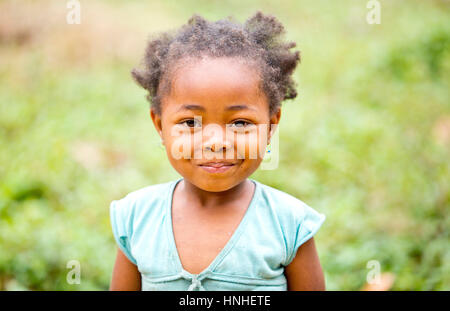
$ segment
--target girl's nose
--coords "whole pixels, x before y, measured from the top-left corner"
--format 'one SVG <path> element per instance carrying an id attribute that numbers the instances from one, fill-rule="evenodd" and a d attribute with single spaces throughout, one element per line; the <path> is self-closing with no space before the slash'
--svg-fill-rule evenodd
<path id="1" fill-rule="evenodd" d="M 232 146 L 231 142 L 227 139 L 213 137 L 209 139 L 204 143 L 204 150 L 207 151 L 215 152 L 226 151 L 232 147 Z"/>
<path id="2" fill-rule="evenodd" d="M 205 151 L 217 152 L 226 151 L 231 148 L 232 148 L 233 145 L 231 141 L 226 135 L 225 131 L 221 128 L 216 128 L 212 131 L 210 127 L 210 131 L 206 131 L 205 135 L 203 135 L 203 147 Z"/>

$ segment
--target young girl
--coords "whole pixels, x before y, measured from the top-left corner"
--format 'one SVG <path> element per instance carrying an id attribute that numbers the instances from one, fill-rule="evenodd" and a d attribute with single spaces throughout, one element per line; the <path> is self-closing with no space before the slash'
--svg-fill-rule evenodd
<path id="1" fill-rule="evenodd" d="M 284 28 L 276 18 L 258 12 L 242 25 L 232 19 L 210 22 L 195 14 L 181 29 L 163 33 L 150 41 L 146 50 L 144 70 L 133 70 L 133 78 L 149 92 L 151 118 L 165 148 L 169 161 L 182 178 L 162 184 L 152 185 L 130 193 L 120 200 L 112 201 L 110 208 L 112 230 L 119 248 L 112 277 L 110 290 L 325 290 L 324 279 L 313 238 L 326 217 L 291 195 L 248 178 L 257 169 L 264 157 L 264 153 L 251 157 L 251 150 L 265 150 L 273 134 L 273 127 L 260 125 L 277 125 L 281 115 L 281 101 L 296 98 L 295 84 L 291 76 L 300 59 L 300 53 L 288 51 L 297 45 L 293 42 L 283 42 Z M 215 131 L 204 131 L 213 125 Z"/>

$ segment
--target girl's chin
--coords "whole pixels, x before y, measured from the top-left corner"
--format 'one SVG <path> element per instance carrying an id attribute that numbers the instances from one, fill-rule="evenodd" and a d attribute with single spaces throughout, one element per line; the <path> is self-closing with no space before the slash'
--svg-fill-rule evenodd
<path id="1" fill-rule="evenodd" d="M 197 187 L 205 191 L 212 192 L 223 192 L 228 190 L 234 187 L 232 186 L 234 185 L 219 187 L 216 185 L 210 185 L 204 186 L 202 185 Z"/>
<path id="2" fill-rule="evenodd" d="M 238 184 L 240 183 L 236 179 L 237 176 L 233 175 L 235 176 L 228 176 L 227 178 L 223 177 L 219 178 L 220 177 L 206 177 L 194 178 L 196 179 L 194 183 L 193 184 L 197 187 L 205 191 L 212 192 L 221 192 L 226 191 L 232 188 Z"/>

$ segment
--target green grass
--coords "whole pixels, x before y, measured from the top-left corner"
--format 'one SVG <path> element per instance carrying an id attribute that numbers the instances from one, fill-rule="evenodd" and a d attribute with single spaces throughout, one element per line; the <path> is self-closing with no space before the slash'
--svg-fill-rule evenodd
<path id="1" fill-rule="evenodd" d="M 93 9 L 100 10 L 98 20 L 90 19 L 87 11 L 82 37 L 76 29 L 62 24 L 46 32 L 30 31 L 32 40 L 24 43 L 3 40 L 0 34 L 0 289 L 63 290 L 103 290 L 108 288 L 115 254 L 115 246 L 109 224 L 109 203 L 136 189 L 178 177 L 158 143 L 158 138 L 149 117 L 145 93 L 133 83 L 129 71 L 141 61 L 147 33 L 180 26 L 195 12 L 212 20 L 232 15 L 242 22 L 258 9 L 276 15 L 286 27 L 288 38 L 297 42 L 302 54 L 302 62 L 295 74 L 299 93 L 298 99 L 284 102 L 280 127 L 280 166 L 274 171 L 258 171 L 251 177 L 296 196 L 328 217 L 316 239 L 329 290 L 359 290 L 366 281 L 368 260 L 379 260 L 382 271 L 395 274 L 394 290 L 450 290 L 450 240 L 449 235 L 450 181 L 450 6 L 443 1 L 382 1 L 381 25 L 367 25 L 365 1 L 317 1 L 249 1 L 214 1 L 154 2 L 151 8 L 139 1 L 94 1 Z M 81 262 L 81 285 L 68 285 L 66 263 L 73 258 Z M 115 47 L 124 48 L 117 34 L 129 32 L 134 43 L 121 54 L 115 54 Z M 85 159 L 76 152 L 81 148 L 98 157 Z M 105 19 L 111 14 L 122 17 L 116 25 Z M 21 12 L 33 18 L 36 7 L 28 7 Z M 62 41 L 52 34 L 62 30 L 68 32 Z M 103 21 L 111 31 L 102 31 L 99 26 Z M 39 14 L 46 14 L 46 6 L 41 4 Z M 84 13 L 92 7 L 85 3 Z"/>

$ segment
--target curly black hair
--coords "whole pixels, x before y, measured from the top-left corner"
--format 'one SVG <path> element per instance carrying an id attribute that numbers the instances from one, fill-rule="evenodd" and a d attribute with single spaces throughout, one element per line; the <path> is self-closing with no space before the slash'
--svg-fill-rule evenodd
<path id="1" fill-rule="evenodd" d="M 260 88 L 268 99 L 270 113 L 276 112 L 283 100 L 296 98 L 297 94 L 292 74 L 300 60 L 300 51 L 291 52 L 290 49 L 296 46 L 296 42 L 285 42 L 283 38 L 285 31 L 283 25 L 273 16 L 264 14 L 259 10 L 253 15 L 243 25 L 236 21 L 231 16 L 215 22 L 211 22 L 196 14 L 189 19 L 187 24 L 178 29 L 159 33 L 151 37 L 146 49 L 143 69 L 132 69 L 132 76 L 137 83 L 149 92 L 147 98 L 151 104 L 151 108 L 157 114 L 161 114 L 161 101 L 164 95 L 170 91 L 170 77 L 175 70 L 190 60 L 204 56 L 215 57 L 238 57 L 249 63 L 256 62 L 261 83 Z"/>

